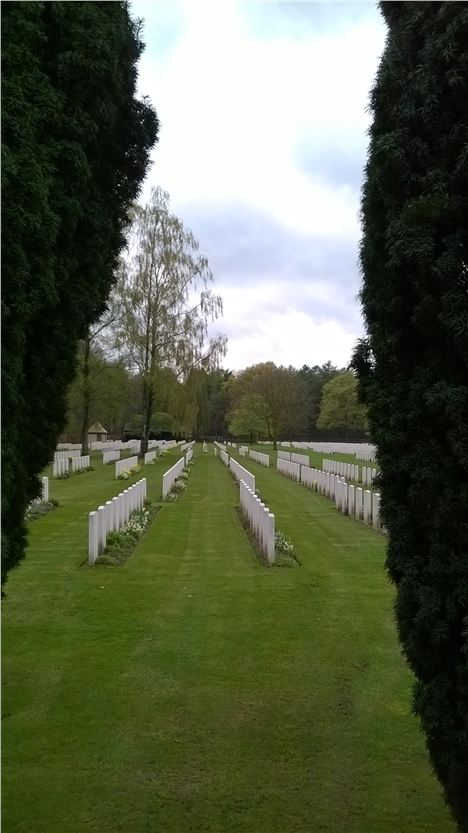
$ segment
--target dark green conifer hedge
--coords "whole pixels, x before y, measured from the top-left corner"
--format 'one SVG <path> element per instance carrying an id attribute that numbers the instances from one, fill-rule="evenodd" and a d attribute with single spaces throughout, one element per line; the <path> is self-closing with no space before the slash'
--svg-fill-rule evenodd
<path id="1" fill-rule="evenodd" d="M 460 830 L 468 831 L 468 256 L 468 4 L 464 2 L 387 2 L 380 4 L 388 26 L 388 38 L 371 98 L 373 123 L 362 205 L 364 227 L 361 254 L 363 277 L 362 298 L 368 338 L 359 344 L 354 357 L 381 469 L 382 517 L 388 532 L 387 568 L 397 589 L 396 611 L 400 638 L 406 658 L 415 675 L 414 708 L 421 720 L 431 759 Z"/>
<path id="2" fill-rule="evenodd" d="M 112 282 L 129 210 L 147 170 L 150 150 L 157 138 L 158 122 L 153 107 L 135 97 L 137 63 L 143 47 L 137 26 L 130 18 L 126 2 L 11 2 L 2 6 L 2 128 L 3 132 L 2 183 L 2 353 L 3 397 L 2 420 L 2 580 L 23 555 L 25 543 L 24 515 L 27 504 L 39 494 L 38 474 L 52 458 L 57 438 L 64 424 L 66 388 L 73 378 L 77 343 L 85 334 L 88 325 L 102 313 Z"/>

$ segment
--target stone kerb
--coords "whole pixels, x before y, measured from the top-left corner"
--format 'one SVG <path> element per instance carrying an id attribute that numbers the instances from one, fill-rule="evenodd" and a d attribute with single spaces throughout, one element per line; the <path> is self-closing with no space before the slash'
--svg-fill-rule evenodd
<path id="1" fill-rule="evenodd" d="M 235 459 L 231 457 L 229 461 L 229 467 L 232 472 L 236 478 L 239 482 L 243 480 L 248 488 L 254 493 L 256 488 L 256 483 L 255 476 L 238 463 Z"/>
<path id="2" fill-rule="evenodd" d="M 259 545 L 261 550 L 266 556 L 268 563 L 271 564 L 275 561 L 275 517 L 257 496 L 254 490 L 250 489 L 242 478 L 239 482 L 240 490 L 240 500 L 241 512 L 248 522 L 251 529 Z"/>
<path id="3" fill-rule="evenodd" d="M 132 457 L 126 458 L 116 461 L 115 466 L 115 475 L 116 479 L 123 471 L 129 470 L 134 467 L 138 465 L 138 459 L 137 455 Z"/>
<path id="4" fill-rule="evenodd" d="M 127 523 L 132 512 L 143 508 L 146 498 L 146 477 L 122 492 L 104 505 L 99 506 L 97 510 L 89 513 L 88 534 L 88 564 L 94 565 L 98 557 L 105 549 L 108 535 L 112 532 L 121 530 Z"/>
<path id="5" fill-rule="evenodd" d="M 183 471 L 185 463 L 185 457 L 181 457 L 170 469 L 163 474 L 162 483 L 162 497 L 165 499 L 172 489 L 176 480 L 179 475 Z"/>

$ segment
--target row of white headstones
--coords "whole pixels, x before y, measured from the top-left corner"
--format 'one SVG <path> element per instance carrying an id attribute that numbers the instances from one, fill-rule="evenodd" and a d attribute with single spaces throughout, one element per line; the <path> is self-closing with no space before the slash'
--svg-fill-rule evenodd
<path id="1" fill-rule="evenodd" d="M 108 535 L 113 532 L 117 532 L 126 526 L 132 513 L 143 509 L 146 498 L 146 478 L 143 478 L 101 506 L 95 511 L 89 513 L 88 534 L 88 564 L 94 565 L 97 558 L 105 549 Z"/>
<path id="2" fill-rule="evenodd" d="M 377 474 L 377 469 L 334 460 L 322 460 L 323 471 L 310 466 L 310 458 L 306 455 L 279 450 L 277 458 L 277 471 L 333 500 L 338 510 L 377 529 L 381 529 L 380 512 L 380 494 L 346 483 L 345 476 L 370 487 Z M 240 456 L 246 456 L 268 467 L 270 463 L 269 455 L 253 451 L 246 446 L 239 446 Z M 227 454 L 226 449 L 219 443 L 220 455 Z"/>
<path id="3" fill-rule="evenodd" d="M 361 467 L 357 464 L 335 460 L 322 459 L 322 470 L 345 477 L 356 482 L 361 482 L 365 485 L 371 486 L 377 474 L 377 469 L 368 467 Z M 280 451 L 278 453 L 278 459 L 282 459 L 301 466 L 310 466 L 310 460 L 308 456 L 295 453 Z M 248 455 L 255 459 L 250 451 Z M 295 479 L 300 480 L 300 475 Z M 262 455 L 266 457 L 269 455 Z"/>
<path id="4" fill-rule="evenodd" d="M 269 455 L 261 452 L 257 452 L 244 446 L 239 447 L 239 452 L 241 456 L 248 456 L 256 462 L 267 467 L 270 465 L 270 460 Z"/>
<path id="5" fill-rule="evenodd" d="M 371 486 L 377 473 L 376 468 L 362 467 L 356 464 L 334 460 L 323 459 L 322 464 L 323 470 L 346 477 L 356 482 L 362 482 L 363 485 Z M 304 455 L 297 453 L 278 450 L 277 455 L 278 459 L 289 461 L 300 466 L 310 466 L 310 461 L 308 455 Z M 239 446 L 239 454 L 242 456 L 248 456 L 256 462 L 268 467 L 270 464 L 270 458 L 269 454 L 254 451 L 246 446 Z M 295 479 L 300 480 L 300 470 L 294 466 L 290 469 L 296 473 Z"/>
<path id="6" fill-rule="evenodd" d="M 369 467 L 361 467 L 358 465 L 340 461 L 324 459 L 322 461 L 322 470 L 342 476 L 356 482 L 362 482 L 363 485 L 372 486 L 377 474 L 377 469 Z"/>
<path id="7" fill-rule="evenodd" d="M 140 442 L 134 442 L 130 445 L 129 443 L 123 443 L 119 446 L 115 443 L 110 443 L 113 447 L 106 450 L 101 448 L 103 465 L 120 460 L 122 450 L 130 451 L 130 458 L 123 458 L 127 460 L 139 455 L 140 447 Z M 144 456 L 144 464 L 147 464 L 155 460 L 158 454 L 161 454 L 170 449 L 179 446 L 180 450 L 183 451 L 190 446 L 190 443 L 185 443 L 185 441 L 163 441 L 150 441 L 148 444 L 148 450 Z M 134 467 L 132 466 L 125 466 L 121 469 Z"/>
<path id="8" fill-rule="evenodd" d="M 81 456 L 77 455 L 70 457 L 63 457 L 53 461 L 52 472 L 53 478 L 62 477 L 70 473 L 85 469 L 90 467 L 90 455 Z"/>
<path id="9" fill-rule="evenodd" d="M 99 506 L 97 510 L 89 513 L 88 526 L 88 564 L 94 565 L 99 555 L 105 550 L 107 537 L 110 532 L 119 531 L 125 528 L 132 513 L 143 509 L 146 498 L 147 480 L 143 478 L 103 505 Z M 185 444 L 186 452 L 168 471 L 163 474 L 162 483 L 162 493 L 164 498 L 173 489 L 176 479 L 193 457 L 193 450 L 194 442 Z M 127 459 L 119 462 L 127 462 Z"/>
<path id="10" fill-rule="evenodd" d="M 255 476 L 238 463 L 234 458 L 230 457 L 226 449 L 222 444 L 214 442 L 214 452 L 230 470 L 239 483 L 239 498 L 241 511 L 251 530 L 261 550 L 264 554 L 269 564 L 273 563 L 275 559 L 275 516 L 256 494 L 256 487 Z"/>
<path id="11" fill-rule="evenodd" d="M 283 448 L 289 448 L 306 449 L 315 451 L 319 453 L 326 454 L 336 453 L 343 454 L 352 455 L 361 460 L 366 461 L 376 460 L 376 448 L 373 444 L 367 443 L 347 443 L 303 442 L 294 442 L 280 442 L 279 445 Z"/>
<path id="12" fill-rule="evenodd" d="M 380 515 L 380 494 L 347 483 L 343 476 L 286 460 L 277 458 L 277 470 L 288 477 L 299 482 L 325 496 L 335 501 L 336 508 L 340 511 L 377 529 L 381 528 Z M 369 472 L 377 470 L 368 470 Z"/>
<path id="13" fill-rule="evenodd" d="M 138 465 L 138 456 L 133 456 L 115 461 L 115 477 L 117 478 L 122 472 L 131 470 Z M 183 453 L 185 452 L 186 457 L 189 453 L 191 459 L 193 452 L 194 441 L 181 445 L 179 450 Z M 157 451 L 153 450 L 144 454 L 144 464 L 146 465 L 151 463 L 156 460 Z M 163 449 L 164 452 L 167 449 Z"/>
<path id="14" fill-rule="evenodd" d="M 166 472 L 163 474 L 162 483 L 162 495 L 165 499 L 169 493 L 173 490 L 176 481 L 186 466 L 189 464 L 193 457 L 193 450 L 194 442 L 192 442 L 187 449 L 185 455 Z"/>

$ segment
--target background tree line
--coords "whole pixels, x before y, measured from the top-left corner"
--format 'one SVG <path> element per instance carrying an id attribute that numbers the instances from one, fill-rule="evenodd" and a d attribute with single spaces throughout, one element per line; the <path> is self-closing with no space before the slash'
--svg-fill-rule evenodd
<path id="1" fill-rule="evenodd" d="M 153 391 L 153 405 L 148 437 L 185 436 L 192 438 L 237 437 L 250 441 L 267 440 L 275 441 L 285 437 L 303 439 L 333 436 L 345 439 L 367 436 L 365 410 L 358 400 L 356 379 L 351 371 L 337 368 L 329 362 L 322 366 L 304 366 L 300 369 L 277 367 L 272 361 L 255 365 L 238 372 L 216 368 L 192 368 L 183 378 L 171 367 L 159 367 Z M 78 351 L 78 374 L 69 390 L 66 434 L 82 441 L 91 422 L 99 420 L 112 437 L 141 437 L 144 429 L 145 415 L 145 385 L 143 375 L 109 344 L 104 329 L 98 337 L 80 343 Z M 87 373 L 83 372 L 85 357 L 87 362 Z"/>

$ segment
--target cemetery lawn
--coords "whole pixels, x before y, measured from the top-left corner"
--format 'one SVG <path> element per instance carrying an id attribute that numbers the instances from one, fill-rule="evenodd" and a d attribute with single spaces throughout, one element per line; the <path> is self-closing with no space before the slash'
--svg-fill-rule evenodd
<path id="1" fill-rule="evenodd" d="M 3 823 L 9 833 L 310 833 L 455 833 L 431 770 L 418 724 L 410 712 L 411 677 L 401 658 L 393 623 L 392 591 L 384 572 L 384 545 L 382 535 L 338 514 L 330 501 L 249 460 L 240 461 L 256 475 L 258 488 L 277 519 L 277 527 L 293 541 L 300 566 L 263 568 L 257 560 L 237 514 L 238 488 L 211 447 L 208 455 L 198 449 L 185 494 L 175 503 L 163 503 L 150 529 L 124 567 L 87 567 L 87 513 L 129 484 L 113 480 L 113 464 L 51 484 L 50 494 L 61 503 L 54 512 L 31 524 L 30 547 L 24 564 L 9 576 L 3 614 Z M 133 478 L 147 477 L 149 498 L 160 496 L 162 473 L 178 458 L 173 453 Z"/>

